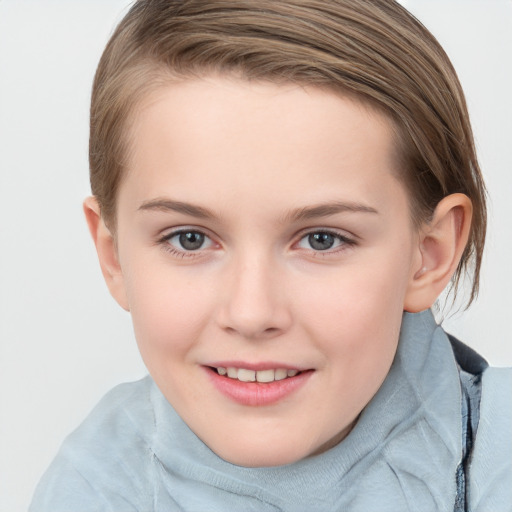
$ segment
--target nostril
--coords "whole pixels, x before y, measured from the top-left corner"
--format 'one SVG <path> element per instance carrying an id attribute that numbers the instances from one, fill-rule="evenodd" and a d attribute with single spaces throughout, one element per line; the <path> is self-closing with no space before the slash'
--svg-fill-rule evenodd
<path id="1" fill-rule="evenodd" d="M 228 325 L 222 326 L 223 330 L 227 333 L 231 335 L 235 335 L 240 336 L 244 338 L 250 339 L 254 338 L 261 339 L 271 338 L 279 335 L 284 330 L 278 327 L 268 327 L 260 329 L 256 326 L 252 326 L 244 323 L 238 326 Z"/>
<path id="2" fill-rule="evenodd" d="M 225 333 L 239 336 L 246 339 L 266 339 L 275 337 L 288 330 L 291 324 L 291 315 L 287 305 L 283 302 L 275 303 L 262 297 L 257 300 L 256 294 L 251 294 L 245 293 L 242 297 L 235 294 L 219 304 L 217 316 L 217 323 Z"/>

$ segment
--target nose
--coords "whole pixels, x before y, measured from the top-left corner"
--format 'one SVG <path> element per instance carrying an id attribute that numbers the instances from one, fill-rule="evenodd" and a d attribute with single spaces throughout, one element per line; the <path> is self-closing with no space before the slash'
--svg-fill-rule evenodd
<path id="1" fill-rule="evenodd" d="M 248 257 L 241 258 L 229 268 L 229 275 L 225 280 L 227 286 L 224 290 L 222 302 L 219 313 L 219 323 L 224 330 L 250 340 L 273 338 L 283 333 L 290 327 L 292 320 L 289 304 L 286 298 L 286 288 L 283 282 L 283 276 L 278 265 L 262 255 L 252 255 Z"/>

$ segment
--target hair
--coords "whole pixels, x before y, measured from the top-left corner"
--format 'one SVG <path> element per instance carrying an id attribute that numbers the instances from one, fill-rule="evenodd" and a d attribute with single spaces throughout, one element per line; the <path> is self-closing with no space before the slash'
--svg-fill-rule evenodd
<path id="1" fill-rule="evenodd" d="M 399 176 L 409 193 L 412 218 L 417 226 L 429 221 L 440 199 L 452 193 L 464 193 L 472 200 L 473 216 L 469 240 L 452 280 L 452 289 L 456 294 L 461 278 L 467 275 L 473 279 L 468 306 L 477 295 L 486 228 L 486 192 L 478 163 L 464 95 L 455 71 L 442 47 L 420 22 L 394 0 L 137 0 L 115 30 L 101 58 L 93 84 L 90 132 L 90 176 L 92 191 L 99 203 L 102 216 L 109 228 L 115 233 L 117 192 L 127 165 L 130 117 L 140 102 L 150 91 L 178 78 L 191 78 L 220 73 L 234 74 L 248 80 L 260 80 L 322 87 L 341 94 L 354 96 L 364 103 L 385 112 L 394 125 L 399 158 Z"/>

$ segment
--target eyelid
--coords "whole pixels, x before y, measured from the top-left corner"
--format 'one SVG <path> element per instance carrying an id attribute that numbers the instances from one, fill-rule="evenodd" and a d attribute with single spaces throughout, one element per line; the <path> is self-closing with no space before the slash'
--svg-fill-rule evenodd
<path id="1" fill-rule="evenodd" d="M 172 228 L 167 228 L 161 231 L 156 241 L 156 244 L 161 246 L 166 251 L 174 255 L 181 257 L 198 257 L 202 255 L 213 247 L 218 247 L 221 245 L 214 239 L 217 238 L 206 229 L 198 227 L 185 225 Z M 210 243 L 208 247 L 191 250 L 181 249 L 168 242 L 178 235 L 188 232 L 199 233 L 205 237 Z"/>
<path id="2" fill-rule="evenodd" d="M 320 255 L 322 254 L 326 255 L 335 253 L 356 245 L 359 238 L 357 235 L 333 228 L 317 227 L 319 228 L 309 228 L 301 231 L 297 236 L 293 246 L 297 246 L 300 242 L 310 235 L 319 233 L 328 234 L 337 239 L 340 243 L 333 248 L 322 250 L 316 250 L 312 248 L 309 249 L 305 248 L 300 248 Z"/>
<path id="3" fill-rule="evenodd" d="M 196 232 L 201 234 L 213 240 L 217 238 L 211 231 L 205 228 L 192 225 L 179 225 L 174 227 L 167 227 L 163 229 L 159 230 L 156 236 L 158 241 L 168 240 L 174 236 L 181 233 L 192 232 Z"/>
<path id="4" fill-rule="evenodd" d="M 357 240 L 361 238 L 354 233 L 353 233 L 345 229 L 323 226 L 318 226 L 316 227 L 311 227 L 300 230 L 294 238 L 301 239 L 308 235 L 316 233 L 326 233 L 349 240 Z"/>

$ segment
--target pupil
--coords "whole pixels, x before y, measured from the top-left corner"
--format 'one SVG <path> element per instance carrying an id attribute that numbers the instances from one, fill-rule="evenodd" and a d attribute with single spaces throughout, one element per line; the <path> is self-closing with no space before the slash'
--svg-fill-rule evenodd
<path id="1" fill-rule="evenodd" d="M 182 247 L 187 250 L 197 250 L 203 245 L 204 241 L 204 235 L 200 233 L 194 232 L 184 232 L 186 233 L 181 233 L 179 237 L 179 241 Z"/>
<path id="2" fill-rule="evenodd" d="M 309 235 L 308 240 L 310 245 L 313 249 L 320 250 L 326 250 L 331 248 L 334 244 L 334 238 L 332 234 L 326 233 L 315 233 Z"/>

